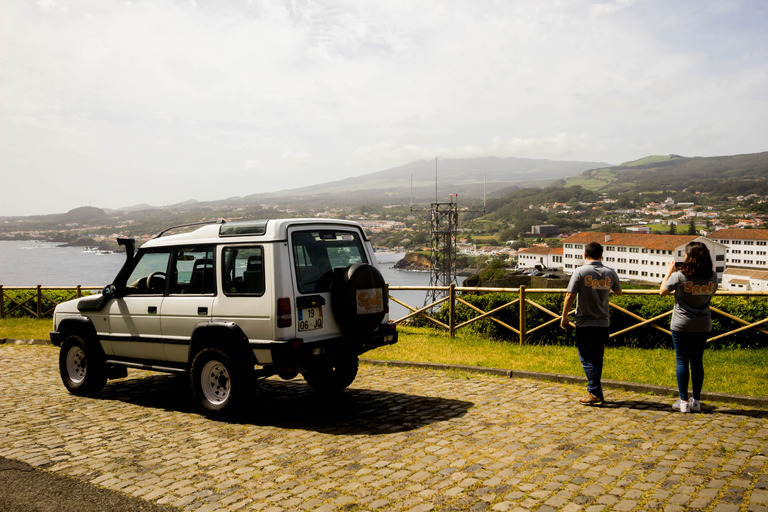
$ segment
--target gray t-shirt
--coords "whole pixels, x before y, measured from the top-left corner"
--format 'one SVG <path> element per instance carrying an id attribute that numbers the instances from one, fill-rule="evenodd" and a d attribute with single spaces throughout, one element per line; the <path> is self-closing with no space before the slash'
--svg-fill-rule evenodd
<path id="1" fill-rule="evenodd" d="M 577 293 L 576 309 L 574 322 L 577 327 L 609 327 L 610 323 L 609 316 L 609 297 L 611 289 L 618 294 L 622 289 L 617 275 L 614 270 L 603 265 L 601 261 L 589 261 L 582 266 L 576 269 L 573 273 L 566 291 L 570 293 Z"/>
<path id="2" fill-rule="evenodd" d="M 675 303 L 671 323 L 671 330 L 685 332 L 708 332 L 712 330 L 711 314 L 709 306 L 711 299 L 718 287 L 718 279 L 715 271 L 710 278 L 687 278 L 680 270 L 672 273 L 665 285 L 666 290 L 675 293 Z"/>

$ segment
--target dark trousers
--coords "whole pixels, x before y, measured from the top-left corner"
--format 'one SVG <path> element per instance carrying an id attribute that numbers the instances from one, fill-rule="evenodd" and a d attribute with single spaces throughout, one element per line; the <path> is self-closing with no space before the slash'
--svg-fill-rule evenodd
<path id="1" fill-rule="evenodd" d="M 598 398 L 604 398 L 601 382 L 603 365 L 604 351 L 605 344 L 609 336 L 609 328 L 605 327 L 577 327 L 575 331 L 576 337 L 576 342 L 580 360 L 584 370 L 588 383 L 588 391 Z"/>
<path id="2" fill-rule="evenodd" d="M 694 399 L 699 400 L 704 380 L 703 353 L 706 347 L 706 340 L 710 334 L 709 332 L 683 332 L 672 330 L 672 336 L 676 354 L 676 374 L 678 385 L 679 395 L 682 400 L 688 400 L 688 384 L 690 376 L 692 387 L 692 394 Z"/>

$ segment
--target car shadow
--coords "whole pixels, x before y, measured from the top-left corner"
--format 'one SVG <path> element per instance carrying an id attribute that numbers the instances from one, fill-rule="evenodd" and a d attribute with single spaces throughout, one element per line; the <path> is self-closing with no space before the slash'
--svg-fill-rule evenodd
<path id="1" fill-rule="evenodd" d="M 411 431 L 433 423 L 463 417 L 474 404 L 468 401 L 361 388 L 351 387 L 340 393 L 326 394 L 313 391 L 301 378 L 288 381 L 273 379 L 260 380 L 252 384 L 248 392 L 251 397 L 250 402 L 239 412 L 221 420 L 231 423 L 311 430 L 323 433 L 347 435 L 395 433 Z M 200 414 L 191 396 L 188 377 L 181 375 L 152 375 L 141 377 L 130 377 L 109 382 L 100 395 L 100 399 L 114 400 L 141 406 L 194 414 Z"/>

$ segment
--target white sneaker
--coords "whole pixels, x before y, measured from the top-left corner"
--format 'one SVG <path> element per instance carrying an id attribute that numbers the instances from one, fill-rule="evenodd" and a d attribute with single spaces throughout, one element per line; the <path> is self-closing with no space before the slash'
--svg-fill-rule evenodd
<path id="1" fill-rule="evenodd" d="M 672 406 L 673 409 L 682 413 L 689 413 L 691 409 L 691 407 L 689 401 L 685 401 L 681 399 L 678 399 Z"/>
<path id="2" fill-rule="evenodd" d="M 701 405 L 699 400 L 695 400 L 692 396 L 689 400 L 689 405 L 691 413 L 692 412 L 701 412 Z"/>

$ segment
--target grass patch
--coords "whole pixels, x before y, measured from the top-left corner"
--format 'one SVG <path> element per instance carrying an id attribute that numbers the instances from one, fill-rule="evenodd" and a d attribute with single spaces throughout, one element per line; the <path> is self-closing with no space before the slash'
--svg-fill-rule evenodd
<path id="1" fill-rule="evenodd" d="M 365 354 L 364 358 L 466 365 L 582 376 L 583 372 L 575 346 L 551 346 L 521 345 L 484 338 L 468 332 L 458 331 L 453 341 L 444 333 L 430 328 L 398 327 L 400 339 L 396 345 L 378 348 Z M 768 349 L 734 350 L 705 350 L 704 360 L 705 370 L 704 390 L 753 396 L 768 396 Z M 674 349 L 606 348 L 603 379 L 676 387 Z"/>
<path id="2" fill-rule="evenodd" d="M 15 339 L 49 339 L 49 333 L 52 328 L 52 320 L 49 318 L 45 319 L 23 318 L 3 318 L 0 322 L 0 338 Z"/>
<path id="3" fill-rule="evenodd" d="M 398 328 L 400 339 L 396 345 L 382 347 L 366 353 L 363 357 L 373 359 L 441 363 L 584 376 L 575 346 L 522 346 L 512 343 L 492 340 L 466 331 L 458 331 L 453 341 L 445 333 L 434 329 L 403 326 Z M 768 349 L 722 349 L 705 351 L 704 359 L 705 369 L 704 390 L 753 396 L 768 396 Z M 674 350 L 668 349 L 606 348 L 604 376 L 605 379 L 676 387 Z M 17 339 L 48 339 L 51 326 L 51 319 L 8 318 L 0 320 L 0 338 Z"/>

